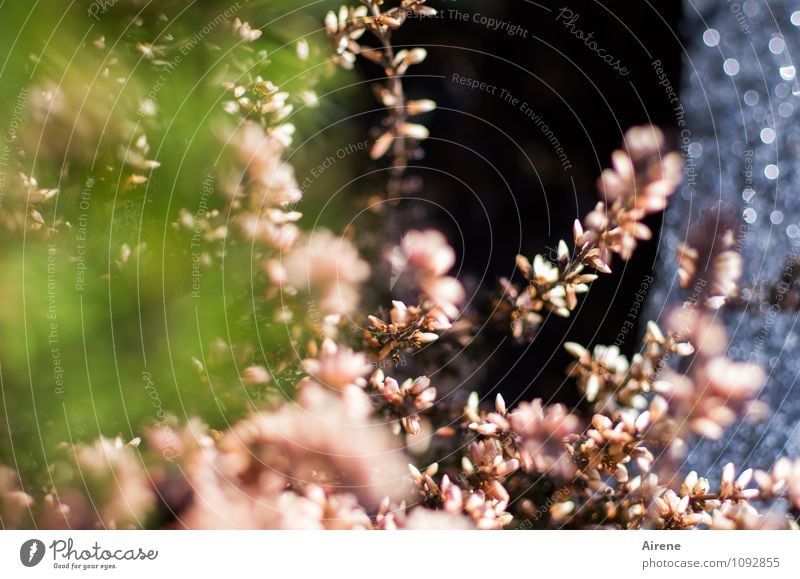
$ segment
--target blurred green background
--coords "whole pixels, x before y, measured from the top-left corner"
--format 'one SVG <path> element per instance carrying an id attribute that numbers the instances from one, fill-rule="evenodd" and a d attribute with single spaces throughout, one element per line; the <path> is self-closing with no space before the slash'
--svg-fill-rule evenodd
<path id="1" fill-rule="evenodd" d="M 173 227 L 182 209 L 194 216 L 202 206 L 223 211 L 228 204 L 219 181 L 231 160 L 219 131 L 230 117 L 223 110 L 223 82 L 262 76 L 290 93 L 295 108 L 289 120 L 298 128 L 289 154 L 299 182 L 333 150 L 364 138 L 347 122 L 337 122 L 370 98 L 369 91 L 350 86 L 356 78 L 325 63 L 331 51 L 320 24 L 330 3 L 320 2 L 301 10 L 290 0 L 252 1 L 68 2 L 4 2 L 1 7 L 0 126 L 8 151 L 0 168 L 4 175 L 0 214 L 32 217 L 25 196 L 14 190 L 19 170 L 36 177 L 39 188 L 58 188 L 58 196 L 38 207 L 44 228 L 0 226 L 0 333 L 0 460 L 44 488 L 43 466 L 51 464 L 59 443 L 119 435 L 127 440 L 169 415 L 182 419 L 196 414 L 219 430 L 271 395 L 289 395 L 297 374 L 286 326 L 275 321 L 275 305 L 264 298 L 263 255 L 240 235 L 192 246 L 192 230 Z M 351 163 L 340 162 L 307 186 L 298 209 L 306 213 L 303 222 L 340 231 L 349 219 L 345 194 L 329 200 L 330 194 L 351 182 Z M 145 157 L 161 164 L 154 172 L 134 170 L 120 161 L 143 132 L 151 148 Z M 269 364 L 277 378 L 265 387 L 244 386 L 238 375 L 248 364 Z M 243 47 L 230 27 L 236 16 L 263 30 L 263 37 Z M 302 90 L 315 90 L 321 101 L 314 109 L 295 97 Z M 158 106 L 155 116 L 139 115 L 139 106 L 148 97 Z M 297 39 L 306 38 L 311 48 L 307 61 L 298 56 Z M 200 251 L 202 255 L 199 283 L 191 268 Z M 133 174 L 150 176 L 146 183 L 130 183 Z M 182 57 L 172 69 L 156 63 Z M 48 101 L 48 91 L 59 87 L 61 97 Z M 290 362 L 275 368 L 276 359 Z"/>

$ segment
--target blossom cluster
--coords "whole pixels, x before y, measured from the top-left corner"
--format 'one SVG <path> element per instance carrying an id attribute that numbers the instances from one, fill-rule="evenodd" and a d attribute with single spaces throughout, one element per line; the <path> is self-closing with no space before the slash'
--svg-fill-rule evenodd
<path id="1" fill-rule="evenodd" d="M 398 195 L 403 187 L 402 178 L 408 162 L 418 154 L 414 142 L 428 138 L 429 132 L 425 125 L 408 120 L 436 109 L 436 103 L 430 99 L 409 100 L 406 96 L 402 80 L 409 68 L 424 61 L 427 55 L 426 49 L 418 47 L 409 49 L 395 50 L 391 42 L 392 32 L 401 27 L 411 15 L 418 17 L 434 16 L 437 10 L 425 5 L 425 0 L 401 0 L 398 6 L 384 9 L 382 0 L 364 0 L 361 6 L 354 8 L 343 5 L 338 12 L 329 11 L 325 19 L 326 30 L 333 42 L 338 61 L 345 69 L 352 69 L 358 55 L 381 67 L 386 76 L 386 82 L 376 88 L 375 92 L 380 103 L 386 107 L 388 114 L 370 152 L 372 159 L 379 159 L 391 151 L 392 161 L 392 172 L 387 187 L 387 194 L 390 198 Z M 370 46 L 362 43 L 362 38 L 369 31 L 376 40 L 378 46 Z"/>
<path id="2" fill-rule="evenodd" d="M 282 397 L 249 400 L 248 411 L 216 429 L 198 417 L 135 426 L 134 438 L 104 437 L 61 444 L 45 484 L 35 485 L 8 466 L 0 465 L 0 526 L 61 528 L 318 529 L 501 529 L 505 528 L 726 529 L 796 528 L 800 506 L 800 459 L 781 458 L 769 468 L 741 470 L 729 463 L 714 483 L 696 471 L 678 473 L 693 439 L 720 439 L 737 421 L 762 419 L 769 410 L 757 399 L 767 377 L 761 368 L 728 356 L 728 336 L 714 312 L 736 298 L 743 265 L 729 232 L 710 241 L 708 268 L 698 262 L 705 249 L 688 242 L 679 249 L 681 287 L 703 279 L 701 300 L 688 301 L 663 324 L 648 321 L 640 350 L 628 358 L 617 346 L 564 344 L 573 360 L 565 370 L 582 398 L 573 406 L 538 398 L 508 402 L 500 392 L 487 399 L 448 386 L 446 373 L 401 361 L 450 346 L 471 347 L 476 330 L 465 287 L 453 272 L 459 257 L 443 232 L 410 228 L 382 242 L 384 263 L 368 259 L 358 233 L 303 229 L 302 196 L 291 161 L 293 102 L 311 97 L 294 95 L 264 73 L 222 80 L 217 141 L 228 156 L 217 177 L 223 191 L 202 221 L 183 207 L 171 216 L 175 230 L 194 232 L 219 251 L 202 263 L 224 258 L 228 242 L 250 243 L 263 298 L 258 315 L 270 316 L 286 330 L 290 355 L 277 349 L 254 361 L 255 337 L 236 373 L 247 394 L 271 384 L 279 372 L 290 384 Z M 510 324 L 513 336 L 533 338 L 546 313 L 569 317 L 598 274 L 610 274 L 613 254 L 628 261 L 638 243 L 652 236 L 642 219 L 663 209 L 680 181 L 681 162 L 657 127 L 632 127 L 596 183 L 602 199 L 586 217 L 573 223 L 573 247 L 560 240 L 557 259 L 516 257 L 516 266 L 525 283 L 503 279 L 494 314 Z M 395 181 L 405 171 L 412 141 L 424 139 L 428 130 L 406 119 L 434 108 L 432 101 L 407 101 L 402 86 L 402 75 L 426 56 L 421 49 L 394 51 L 390 35 L 413 14 L 432 15 L 424 0 L 403 0 L 390 9 L 380 0 L 365 0 L 362 6 L 328 14 L 324 26 L 335 44 L 335 60 L 350 68 L 358 54 L 383 67 L 387 78 L 377 92 L 390 113 L 371 150 L 375 160 L 392 150 Z M 134 144 L 119 158 L 127 187 L 143 186 L 158 167 L 145 134 L 120 130 Z M 389 310 L 369 306 L 366 287 L 383 271 L 390 271 Z M 238 17 L 226 30 L 250 55 L 262 32 Z M 43 203 L 57 194 L 23 173 L 20 178 L 31 200 Z M 70 119 L 69 94 L 51 93 L 57 123 Z M 136 49 L 156 67 L 168 49 L 141 43 Z M 378 47 L 361 44 L 367 31 L 375 37 Z M 385 189 L 391 197 L 399 184 L 390 180 Z M 193 360 L 200 374 L 207 372 L 206 362 Z M 298 56 L 308 58 L 309 46 L 300 44 Z M 124 261 L 134 252 L 125 244 Z"/>
<path id="3" fill-rule="evenodd" d="M 578 305 L 578 295 L 588 292 L 590 283 L 598 278 L 596 274 L 586 272 L 586 267 L 609 275 L 613 253 L 625 260 L 630 259 L 639 240 L 649 240 L 653 233 L 642 221 L 646 215 L 664 210 L 668 199 L 682 179 L 682 159 L 678 153 L 666 152 L 663 133 L 656 127 L 633 127 L 624 135 L 625 148 L 612 153 L 612 168 L 604 170 L 596 185 L 602 199 L 583 220 L 575 220 L 573 227 L 573 250 L 562 240 L 558 242 L 557 261 L 553 263 L 539 253 L 532 261 L 521 255 L 517 256 L 516 266 L 527 284 L 523 287 L 506 278 L 501 279 L 501 296 L 498 302 L 498 310 L 510 319 L 513 335 L 518 338 L 533 335 L 547 313 L 567 318 Z"/>

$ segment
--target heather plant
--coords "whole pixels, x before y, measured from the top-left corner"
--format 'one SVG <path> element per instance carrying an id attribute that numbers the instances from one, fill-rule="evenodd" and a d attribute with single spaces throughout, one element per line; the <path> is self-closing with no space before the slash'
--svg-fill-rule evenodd
<path id="1" fill-rule="evenodd" d="M 485 303 L 468 299 L 466 285 L 453 274 L 458 255 L 442 231 L 411 226 L 394 236 L 313 213 L 317 196 L 343 164 L 325 168 L 325 181 L 302 180 L 295 143 L 315 130 L 331 103 L 318 96 L 361 58 L 383 71 L 375 91 L 385 112 L 366 155 L 346 164 L 389 162 L 388 177 L 379 186 L 386 205 L 375 220 L 391 219 L 428 129 L 416 119 L 437 106 L 429 99 L 408 99 L 403 75 L 427 56 L 423 48 L 393 46 L 393 32 L 436 15 L 424 0 L 365 0 L 320 18 L 328 43 L 254 27 L 237 4 L 196 14 L 197 21 L 179 32 L 158 32 L 173 4 L 141 10 L 138 1 L 117 2 L 137 26 L 121 33 L 114 21 L 80 50 L 98 68 L 87 92 L 76 88 L 88 81 L 56 58 L 43 62 L 24 87 L 26 124 L 14 142 L 14 177 L 1 210 L 4 263 L 24 239 L 34 271 L 11 271 L 0 284 L 0 295 L 11 295 L 15 272 L 47 289 L 18 312 L 3 312 L 0 324 L 29 334 L 27 356 L 43 367 L 26 368 L 17 350 L 24 347 L 4 339 L 0 524 L 4 528 L 528 529 L 528 528 L 717 529 L 796 528 L 800 512 L 800 460 L 782 457 L 762 471 L 725 465 L 719 481 L 682 470 L 688 442 L 720 438 L 739 420 L 760 420 L 769 412 L 756 398 L 767 375 L 757 366 L 727 357 L 727 335 L 715 313 L 737 298 L 742 265 L 729 230 L 679 247 L 681 288 L 701 288 L 662 324 L 648 321 L 639 353 L 627 358 L 616 345 L 564 345 L 574 361 L 565 369 L 581 399 L 573 406 L 547 399 L 515 400 L 464 392 L 444 370 L 457 351 L 486 357 L 489 346 L 477 339 L 485 325 L 500 327 L 517 341 L 535 344 L 545 316 L 570 317 L 599 274 L 613 275 L 616 260 L 634 260 L 637 244 L 652 237 L 644 219 L 663 210 L 683 177 L 681 158 L 656 126 L 631 127 L 596 183 L 600 201 L 584 218 L 574 221 L 572 240 L 558 242 L 556 258 L 508 256 L 516 275 L 501 279 Z M 18 413 L 16 400 L 32 395 L 37 404 Z M 112 384 L 114 395 L 98 395 L 98 377 Z M 187 95 L 202 102 L 185 111 Z"/>

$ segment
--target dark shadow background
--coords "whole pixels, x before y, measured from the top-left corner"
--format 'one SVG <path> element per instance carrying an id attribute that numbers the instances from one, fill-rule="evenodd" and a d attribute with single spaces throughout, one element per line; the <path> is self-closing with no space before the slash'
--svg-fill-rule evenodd
<path id="1" fill-rule="evenodd" d="M 512 275 L 515 253 L 530 256 L 554 248 L 561 237 L 571 242 L 571 223 L 597 203 L 595 181 L 628 126 L 650 122 L 663 127 L 671 144 L 675 144 L 675 114 L 653 68 L 653 60 L 660 60 L 674 89 L 679 91 L 682 51 L 679 35 L 681 3 L 676 0 L 658 2 L 619 0 L 600 2 L 471 2 L 460 1 L 431 3 L 439 10 L 438 18 L 405 24 L 394 37 L 397 45 L 425 46 L 429 53 L 427 61 L 412 71 L 421 78 L 408 77 L 406 84 L 410 98 L 434 98 L 441 108 L 424 118 L 432 137 L 424 143 L 425 156 L 412 173 L 425 179 L 416 200 L 401 202 L 397 215 L 400 230 L 430 226 L 442 229 L 457 250 L 462 268 L 460 276 L 488 292 L 499 277 Z M 585 345 L 610 344 L 621 336 L 626 355 L 638 348 L 639 330 L 619 334 L 625 318 L 637 306 L 636 293 L 646 289 L 655 262 L 661 215 L 648 220 L 655 238 L 641 245 L 631 263 L 613 262 L 613 275 L 601 277 L 571 319 L 548 318 L 532 346 L 517 346 L 507 339 L 488 363 L 487 373 L 479 383 L 485 395 L 496 388 L 509 399 L 541 397 L 575 402 L 575 386 L 563 376 L 570 359 L 562 347 L 564 341 L 576 341 Z M 588 47 L 556 18 L 563 7 L 579 16 L 573 29 L 593 33 L 598 46 L 619 60 L 630 73 L 623 76 Z M 494 94 L 453 83 L 453 73 L 495 86 Z M 550 136 L 522 111 L 524 101 L 553 130 Z M 553 136 L 563 148 L 571 168 L 565 168 L 554 149 Z M 485 17 L 508 24 L 494 30 L 479 21 Z M 482 332 L 493 344 L 503 339 L 503 333 Z M 362 72 L 373 79 L 377 72 L 367 63 Z M 520 100 L 515 104 L 502 98 L 506 93 Z M 446 76 L 437 80 L 426 75 Z"/>

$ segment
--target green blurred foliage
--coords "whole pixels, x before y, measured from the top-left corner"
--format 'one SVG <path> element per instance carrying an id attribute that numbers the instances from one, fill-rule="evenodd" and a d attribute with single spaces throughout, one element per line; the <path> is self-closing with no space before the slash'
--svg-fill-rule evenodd
<path id="1" fill-rule="evenodd" d="M 329 152 L 360 139 L 349 121 L 337 122 L 358 107 L 365 91 L 349 75 L 333 71 L 321 21 L 330 3 L 317 3 L 299 11 L 291 0 L 240 2 L 234 14 L 265 32 L 255 43 L 239 49 L 229 26 L 216 26 L 205 35 L 204 28 L 237 3 L 215 1 L 107 2 L 67 2 L 53 1 L 3 3 L 0 7 L 0 54 L 7 55 L 0 70 L 0 128 L 5 136 L 13 122 L 22 123 L 11 146 L 14 160 L 0 168 L 11 175 L 16 162 L 43 187 L 60 189 L 57 197 L 41 207 L 42 218 L 56 232 L 0 230 L 0 302 L 0 380 L 0 459 L 45 486 L 41 465 L 51 464 L 58 444 L 120 434 L 128 440 L 167 414 L 183 419 L 196 414 L 215 428 L 223 428 L 276 391 L 289 396 L 298 374 L 295 367 L 280 368 L 278 379 L 264 389 L 244 386 L 238 375 L 249 364 L 296 358 L 285 326 L 274 321 L 274 304 L 266 304 L 263 258 L 244 237 L 233 235 L 214 246 L 202 245 L 199 249 L 213 259 L 200 270 L 199 286 L 193 286 L 193 259 L 197 257 L 191 231 L 173 228 L 181 208 L 195 215 L 205 202 L 210 210 L 227 206 L 218 179 L 231 158 L 219 136 L 225 122 L 223 81 L 260 75 L 293 94 L 312 87 L 320 96 L 320 107 L 310 108 L 297 101 L 290 121 L 298 128 L 290 158 L 300 182 Z M 347 199 L 340 195 L 327 205 L 331 193 L 353 178 L 351 165 L 341 161 L 308 187 L 298 209 L 307 214 L 302 223 L 342 230 L 348 219 Z M 152 158 L 161 164 L 142 185 L 129 183 L 133 170 L 119 161 L 140 133 L 146 133 Z M 166 71 L 143 56 L 142 45 L 164 48 L 155 58 L 168 61 L 181 54 L 180 63 Z M 68 101 L 62 115 L 57 104 L 42 108 L 43 92 L 58 85 Z M 14 199 L 8 189 L 0 200 L 0 212 L 26 211 L 25 199 Z M 311 56 L 306 62 L 297 57 L 295 41 L 303 36 L 311 46 Z M 156 117 L 140 116 L 138 108 L 148 96 L 158 105 Z M 21 119 L 14 105 L 23 100 Z"/>

